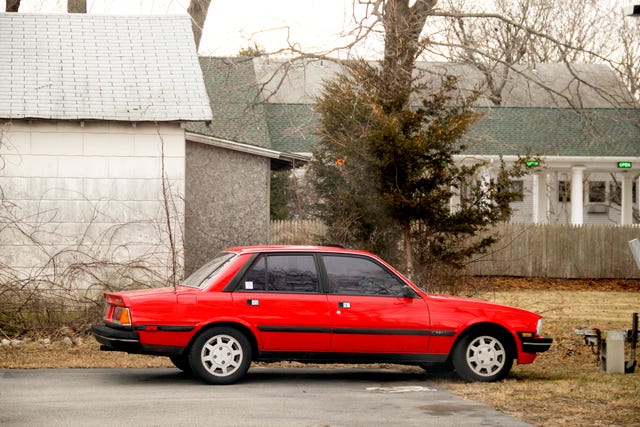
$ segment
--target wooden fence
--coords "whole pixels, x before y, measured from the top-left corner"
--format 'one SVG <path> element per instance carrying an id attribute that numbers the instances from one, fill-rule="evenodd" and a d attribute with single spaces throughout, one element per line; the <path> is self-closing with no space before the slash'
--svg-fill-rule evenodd
<path id="1" fill-rule="evenodd" d="M 487 254 L 478 257 L 468 265 L 467 273 L 475 275 L 491 275 L 568 278 L 640 278 L 640 270 L 636 264 L 628 244 L 630 240 L 640 237 L 640 227 L 631 225 L 627 226 L 587 225 L 575 226 L 563 224 L 502 224 L 492 231 L 498 236 L 498 241 Z"/>
<path id="2" fill-rule="evenodd" d="M 636 264 L 628 244 L 631 239 L 640 238 L 640 225 L 621 226 L 589 225 L 576 226 L 561 224 L 501 224 L 490 231 L 498 237 L 498 241 L 486 254 L 475 257 L 468 265 L 465 273 L 474 275 L 535 277 L 570 278 L 629 278 L 640 279 L 640 270 Z M 326 233 L 326 227 L 321 221 L 276 221 L 271 223 L 271 233 L 270 238 L 272 244 L 318 244 Z"/>
<path id="3" fill-rule="evenodd" d="M 271 221 L 270 226 L 270 244 L 315 245 L 319 244 L 326 234 L 327 228 L 323 222 L 318 220 L 301 220 L 297 221 Z"/>

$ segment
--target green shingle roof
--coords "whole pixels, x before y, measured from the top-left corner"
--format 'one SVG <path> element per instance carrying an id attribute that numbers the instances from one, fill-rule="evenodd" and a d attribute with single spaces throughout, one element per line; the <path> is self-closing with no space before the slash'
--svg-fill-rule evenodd
<path id="1" fill-rule="evenodd" d="M 267 104 L 267 117 L 269 133 L 271 138 L 272 148 L 279 151 L 299 153 L 308 153 L 312 151 L 312 147 L 320 140 L 316 133 L 316 129 L 318 125 L 318 116 L 313 110 L 313 105 L 307 104 Z"/>
<path id="2" fill-rule="evenodd" d="M 475 108 L 480 115 L 479 120 L 473 124 L 464 138 L 467 145 L 466 154 L 500 155 L 521 155 L 526 154 L 556 156 L 640 156 L 640 110 L 634 109 L 593 108 L 577 111 L 566 108 L 495 107 L 497 108 Z"/>
<path id="3" fill-rule="evenodd" d="M 553 156 L 640 156 L 640 110 L 619 108 L 587 108 L 577 111 L 570 108 L 515 106 L 498 107 L 475 107 L 480 116 L 463 139 L 466 145 L 465 154 L 490 155 L 522 155 L 527 154 Z M 319 140 L 316 132 L 318 117 L 311 102 L 293 100 L 281 95 L 271 97 L 265 102 L 257 76 L 261 71 L 256 68 L 256 61 L 249 58 L 227 58 L 201 57 L 200 62 L 213 113 L 213 120 L 209 126 L 199 123 L 188 124 L 188 130 L 207 135 L 285 152 L 300 153 L 309 153 Z M 306 73 L 298 79 L 292 77 L 284 80 L 273 79 L 290 89 L 289 94 L 295 88 L 299 91 L 307 87 L 315 74 L 306 69 Z M 277 84 L 271 81 L 264 84 Z"/>
<path id="4" fill-rule="evenodd" d="M 547 108 L 505 107 L 483 108 L 474 108 L 479 114 L 479 118 L 471 127 L 463 139 L 467 147 L 464 154 L 493 155 L 522 155 L 526 154 L 556 156 L 640 156 L 640 109 L 615 109 L 597 108 L 578 111 L 566 108 Z M 298 152 L 311 152 L 313 146 L 320 139 L 313 133 L 318 120 L 309 104 L 270 104 L 267 109 L 268 123 L 273 148 L 281 151 Z"/>
<path id="5" fill-rule="evenodd" d="M 228 58 L 200 57 L 200 62 L 208 95 L 211 102 L 213 118 L 208 127 L 203 123 L 194 123 L 187 126 L 188 131 L 233 141 L 259 146 L 265 148 L 272 148 L 268 131 L 266 117 L 266 109 L 262 99 L 256 79 L 252 60 L 245 58 Z"/>

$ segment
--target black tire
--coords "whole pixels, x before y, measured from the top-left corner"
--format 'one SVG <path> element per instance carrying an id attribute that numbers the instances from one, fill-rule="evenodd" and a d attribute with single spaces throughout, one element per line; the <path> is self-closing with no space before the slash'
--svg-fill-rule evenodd
<path id="1" fill-rule="evenodd" d="M 245 375 L 250 365 L 252 357 L 250 344 L 245 335 L 236 329 L 228 327 L 216 327 L 203 332 L 196 340 L 189 351 L 189 362 L 193 374 L 206 383 L 220 385 L 234 383 Z"/>
<path id="2" fill-rule="evenodd" d="M 180 354 L 182 355 L 177 355 L 169 356 L 169 358 L 175 367 L 187 373 L 191 373 L 191 367 L 190 367 L 188 354 Z"/>
<path id="3" fill-rule="evenodd" d="M 500 380 L 508 375 L 513 364 L 514 355 L 509 345 L 509 340 L 502 334 L 495 332 L 483 332 L 465 335 L 454 347 L 452 358 L 453 365 L 458 375 L 463 379 L 467 381 L 492 382 Z"/>

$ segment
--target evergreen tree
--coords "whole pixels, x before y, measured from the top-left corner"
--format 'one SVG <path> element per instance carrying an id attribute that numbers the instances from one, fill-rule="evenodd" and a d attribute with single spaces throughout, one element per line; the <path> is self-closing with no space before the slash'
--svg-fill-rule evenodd
<path id="1" fill-rule="evenodd" d="M 511 189 L 511 179 L 523 175 L 523 160 L 509 169 L 502 163 L 498 176 L 487 182 L 478 179 L 483 163 L 464 165 L 454 163 L 454 156 L 462 152 L 461 138 L 476 117 L 471 107 L 474 95 L 463 100 L 453 98 L 457 88 L 456 78 L 446 77 L 439 88 L 426 88 L 414 81 L 409 93 L 400 93 L 385 78 L 384 68 L 360 60 L 345 65 L 345 72 L 326 82 L 316 104 L 320 119 L 321 142 L 315 153 L 311 169 L 315 176 L 316 188 L 322 200 L 319 209 L 330 230 L 329 235 L 343 243 L 371 250 L 396 263 L 402 262 L 406 274 L 420 281 L 428 270 L 438 265 L 459 267 L 472 255 L 485 249 L 496 240 L 493 236 L 480 237 L 480 233 L 492 225 L 509 218 L 511 214 L 510 202 L 521 194 Z M 420 94 L 427 94 L 414 108 L 405 99 L 415 99 Z M 455 194 L 461 194 L 459 205 L 452 207 L 450 202 Z"/>

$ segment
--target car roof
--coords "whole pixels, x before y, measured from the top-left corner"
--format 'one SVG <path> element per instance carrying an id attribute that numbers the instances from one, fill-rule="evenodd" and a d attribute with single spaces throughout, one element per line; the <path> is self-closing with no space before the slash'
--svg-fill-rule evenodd
<path id="1" fill-rule="evenodd" d="M 240 253 L 276 252 L 311 252 L 334 253 L 340 253 L 359 254 L 371 256 L 374 255 L 365 251 L 341 247 L 339 246 L 318 246 L 296 245 L 265 245 L 263 246 L 240 246 L 226 249 L 227 252 Z"/>

